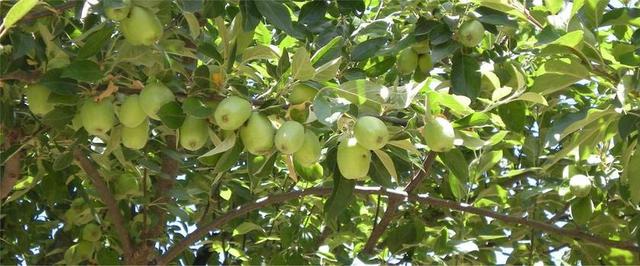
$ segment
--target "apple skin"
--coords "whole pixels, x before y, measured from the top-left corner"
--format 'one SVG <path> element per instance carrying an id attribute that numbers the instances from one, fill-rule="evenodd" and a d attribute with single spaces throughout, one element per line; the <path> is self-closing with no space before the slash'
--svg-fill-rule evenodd
<path id="1" fill-rule="evenodd" d="M 484 36 L 484 32 L 485 30 L 483 26 L 479 21 L 475 20 L 471 20 L 463 23 L 460 27 L 457 33 L 458 42 L 460 42 L 463 46 L 470 47 L 474 47 L 478 45 L 482 40 Z"/>
<path id="2" fill-rule="evenodd" d="M 302 104 L 303 103 L 309 101 L 313 101 L 314 98 L 318 91 L 318 90 L 308 85 L 299 83 L 293 86 L 291 92 L 289 96 L 289 102 L 294 105 Z"/>
<path id="3" fill-rule="evenodd" d="M 190 151 L 195 151 L 203 147 L 207 142 L 209 136 L 208 133 L 208 124 L 206 119 L 202 118 L 197 118 L 189 115 L 188 114 L 180 128 L 180 145 L 184 148 Z"/>
<path id="4" fill-rule="evenodd" d="M 94 242 L 95 242 L 101 239 L 102 233 L 100 226 L 97 225 L 93 223 L 88 223 L 90 224 L 85 225 L 82 231 L 82 239 L 87 241 Z"/>
<path id="5" fill-rule="evenodd" d="M 34 114 L 39 116 L 43 116 L 54 109 L 55 105 L 47 101 L 51 93 L 50 89 L 42 85 L 38 84 L 34 84 L 27 87 L 24 92 L 26 96 L 28 104 L 29 110 Z"/>
<path id="6" fill-rule="evenodd" d="M 158 110 L 165 104 L 169 103 L 175 99 L 173 92 L 167 87 L 163 83 L 153 81 L 149 82 L 141 92 L 139 98 L 139 104 L 142 110 L 151 118 L 156 120 L 160 120 L 157 114 Z"/>
<path id="7" fill-rule="evenodd" d="M 302 147 L 297 151 L 293 155 L 293 159 L 300 164 L 305 167 L 309 167 L 314 164 L 320 159 L 321 155 L 322 146 L 317 135 L 310 130 L 305 131 L 304 141 Z"/>
<path id="8" fill-rule="evenodd" d="M 128 16 L 131 9 L 131 1 L 129 0 L 123 0 L 123 5 L 120 7 L 107 7 L 104 9 L 106 17 L 115 21 L 121 21 L 127 17 Z"/>
<path id="9" fill-rule="evenodd" d="M 375 117 L 371 116 L 363 116 L 357 120 L 356 124 L 354 128 L 354 134 L 358 142 L 361 146 L 370 150 L 375 150 L 379 149 L 383 147 L 387 144 L 389 137 L 389 133 L 386 125 L 379 119 Z"/>
<path id="10" fill-rule="evenodd" d="M 139 150 L 145 147 L 149 137 L 149 123 L 147 118 L 141 124 L 133 128 L 126 127 L 122 127 L 122 134 L 121 134 L 123 146 L 135 150 Z"/>
<path id="11" fill-rule="evenodd" d="M 569 183 L 570 185 L 570 191 L 577 197 L 585 197 L 589 195 L 592 186 L 591 181 L 587 176 L 581 174 L 577 174 L 577 175 L 572 176 Z"/>
<path id="12" fill-rule="evenodd" d="M 304 126 L 298 122 L 294 121 L 288 121 L 283 123 L 276 133 L 274 141 L 276 147 L 281 153 L 286 154 L 292 154 L 296 152 L 301 148 L 304 143 Z"/>
<path id="13" fill-rule="evenodd" d="M 250 102 L 242 98 L 235 96 L 229 96 L 220 102 L 217 107 L 214 113 L 214 118 L 217 124 L 221 129 L 226 130 L 235 130 L 239 128 L 248 120 L 252 113 L 252 107 Z"/>
<path id="14" fill-rule="evenodd" d="M 355 138 L 351 138 L 343 141 L 338 145 L 337 156 L 337 162 L 339 170 L 344 178 L 360 180 L 366 177 L 370 168 L 371 158 L 371 152 L 367 149 L 359 145 Z"/>
<path id="15" fill-rule="evenodd" d="M 105 135 L 113 126 L 116 120 L 111 97 L 107 97 L 96 103 L 93 99 L 87 99 L 80 109 L 80 113 L 82 124 L 85 129 L 89 134 L 99 136 Z"/>
<path id="16" fill-rule="evenodd" d="M 139 103 L 140 95 L 131 95 L 127 96 L 120 107 L 118 114 L 119 114 L 119 119 L 121 124 L 126 127 L 133 128 L 139 126 L 147 117 L 147 115 L 142 108 Z"/>
<path id="17" fill-rule="evenodd" d="M 258 112 L 254 112 L 247 122 L 245 126 L 241 127 L 239 131 L 241 139 L 245 147 L 251 154 L 258 155 L 263 155 L 269 153 L 272 149 L 274 145 L 274 137 L 276 132 L 268 118 Z"/>
<path id="18" fill-rule="evenodd" d="M 126 41 L 133 45 L 140 45 L 149 46 L 154 44 L 162 37 L 163 31 L 162 25 L 156 15 L 147 8 L 134 5 L 131 9 L 128 17 L 124 18 L 120 23 L 120 28 L 124 36 Z"/>
<path id="19" fill-rule="evenodd" d="M 413 49 L 409 48 L 407 48 L 402 51 L 398 57 L 398 58 L 396 63 L 398 72 L 403 75 L 407 75 L 412 73 L 416 68 L 418 65 L 418 55 Z"/>
<path id="20" fill-rule="evenodd" d="M 423 136 L 426 144 L 432 151 L 439 152 L 445 152 L 450 150 L 454 148 L 455 133 L 453 128 L 450 122 L 446 119 L 442 117 L 435 117 L 426 120 L 425 125 L 423 129 Z"/>

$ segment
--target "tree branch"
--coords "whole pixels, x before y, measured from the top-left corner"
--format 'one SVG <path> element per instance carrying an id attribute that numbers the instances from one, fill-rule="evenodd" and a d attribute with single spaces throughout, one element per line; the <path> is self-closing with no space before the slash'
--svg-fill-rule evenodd
<path id="1" fill-rule="evenodd" d="M 409 194 L 404 191 L 400 191 L 375 187 L 355 186 L 354 193 L 365 196 L 375 194 L 381 194 L 397 201 L 408 201 L 417 202 L 436 207 L 464 212 L 474 214 L 485 217 L 489 217 L 508 224 L 528 226 L 549 233 L 557 234 L 557 235 L 581 240 L 605 247 L 613 247 L 627 250 L 635 252 L 640 252 L 640 248 L 634 243 L 630 241 L 616 241 L 598 237 L 575 229 L 566 229 L 542 222 L 519 217 L 506 215 L 491 211 L 486 209 L 474 207 L 470 205 L 428 196 L 427 194 L 415 195 Z M 158 265 L 166 265 L 172 261 L 182 252 L 197 241 L 204 237 L 208 232 L 216 229 L 236 218 L 241 217 L 250 212 L 270 205 L 284 202 L 290 200 L 312 195 L 319 196 L 329 195 L 333 189 L 329 187 L 317 187 L 300 191 L 293 191 L 262 198 L 250 203 L 241 206 L 221 216 L 209 223 L 198 228 L 168 250 L 163 256 L 159 257 L 156 261 Z"/>
<path id="2" fill-rule="evenodd" d="M 21 175 L 21 168 L 22 152 L 16 151 L 6 162 L 4 166 L 2 178 L 0 181 L 0 200 L 5 199 L 9 195 L 13 188 L 15 184 Z M 8 129 L 5 135 L 4 151 L 7 151 L 13 144 L 18 142 L 21 137 L 21 133 L 19 128 Z M 3 157 L 1 161 L 6 160 Z"/>
<path id="3" fill-rule="evenodd" d="M 85 153 L 80 148 L 76 148 L 73 152 L 74 157 L 89 178 L 98 193 L 98 195 L 107 207 L 107 215 L 111 221 L 120 240 L 124 254 L 125 264 L 131 264 L 130 262 L 133 254 L 132 243 L 128 231 L 127 231 L 123 217 L 118 207 L 117 202 L 108 187 L 103 178 L 100 174 L 97 169 L 87 157 Z"/>
<path id="4" fill-rule="evenodd" d="M 57 15 L 61 12 L 65 11 L 72 8 L 78 4 L 77 1 L 70 1 L 53 7 L 53 9 L 46 9 L 38 11 L 31 12 L 25 16 L 22 20 L 22 22 L 28 22 L 39 18 L 44 17 L 51 15 Z"/>
<path id="5" fill-rule="evenodd" d="M 379 239 L 396 216 L 397 208 L 401 203 L 399 199 L 394 198 L 390 198 L 386 210 L 379 223 L 375 225 L 371 234 L 366 242 L 362 252 L 369 255 L 375 247 Z M 422 170 L 417 173 L 404 190 L 405 192 L 410 193 L 428 176 L 433 163 L 437 154 L 434 152 L 429 152 L 423 164 Z"/>
<path id="6" fill-rule="evenodd" d="M 173 187 L 178 170 L 178 161 L 163 153 L 161 169 L 162 174 L 157 176 L 157 181 L 155 185 L 155 204 L 149 209 L 156 214 L 158 219 L 158 222 L 155 227 L 151 228 L 145 235 L 143 239 L 154 238 L 159 236 L 164 231 L 166 222 L 166 216 L 167 212 L 165 206 L 170 200 L 169 192 Z M 172 150 L 176 147 L 176 138 L 173 134 L 166 137 L 166 147 Z"/>

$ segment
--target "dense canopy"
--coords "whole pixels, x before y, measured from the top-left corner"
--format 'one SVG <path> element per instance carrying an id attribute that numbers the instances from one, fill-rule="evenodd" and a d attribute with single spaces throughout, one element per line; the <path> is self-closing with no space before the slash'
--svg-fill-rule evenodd
<path id="1" fill-rule="evenodd" d="M 640 249 L 640 145 L 640 6 L 638 1 L 573 0 L 473 0 L 469 1 L 423 0 L 106 0 L 102 1 L 22 0 L 0 2 L 0 137 L 2 172 L 0 183 L 0 264 L 350 264 L 354 262 L 430 264 L 638 264 Z"/>

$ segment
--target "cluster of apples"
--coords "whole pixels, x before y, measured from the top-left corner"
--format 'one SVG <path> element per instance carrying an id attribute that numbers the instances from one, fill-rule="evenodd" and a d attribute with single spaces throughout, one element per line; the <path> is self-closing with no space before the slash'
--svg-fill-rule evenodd
<path id="1" fill-rule="evenodd" d="M 251 103 L 245 99 L 237 96 L 229 96 L 218 103 L 211 118 L 203 118 L 187 115 L 179 129 L 179 143 L 185 150 L 196 151 L 203 147 L 209 139 L 210 122 L 227 131 L 238 131 L 241 140 L 249 153 L 256 155 L 264 155 L 270 153 L 274 147 L 283 154 L 292 155 L 294 161 L 305 167 L 313 165 L 320 160 L 322 145 L 318 136 L 311 130 L 306 128 L 299 122 L 292 120 L 282 123 L 277 130 L 265 115 L 253 110 Z M 122 126 L 121 137 L 123 146 L 134 150 L 142 149 L 149 139 L 150 119 L 159 120 L 158 112 L 162 106 L 175 100 L 173 92 L 161 82 L 150 81 L 139 94 L 125 96 L 116 115 L 113 97 L 108 97 L 99 101 L 90 98 L 83 102 L 74 120 L 75 128 L 83 127 L 90 135 L 105 136 L 119 120 Z M 350 179 L 361 179 L 367 176 L 371 159 L 371 150 L 380 149 L 388 143 L 389 133 L 384 121 L 372 116 L 365 116 L 357 119 L 351 135 L 339 144 L 337 154 L 338 167 L 343 176 Z M 445 117 L 427 115 L 423 132 L 426 145 L 435 152 L 446 152 L 454 147 L 455 134 L 452 125 Z M 37 115 L 44 115 L 53 109 L 54 105 L 47 101 L 51 91 L 43 85 L 35 84 L 28 87 L 25 92 L 31 111 Z M 307 86 L 293 86 L 289 102 L 302 103 L 312 100 L 316 90 Z"/>
<path id="2" fill-rule="evenodd" d="M 149 5 L 153 5 L 159 1 L 139 1 L 123 0 L 120 6 L 110 7 L 106 7 L 104 10 L 105 14 L 108 18 L 119 22 L 121 31 L 126 40 L 133 45 L 144 45 L 149 46 L 156 42 L 162 37 L 163 31 L 162 24 Z"/>
<path id="3" fill-rule="evenodd" d="M 427 73 L 433 68 L 433 64 L 430 52 L 429 42 L 428 39 L 414 43 L 411 47 L 402 50 L 398 56 L 396 63 L 396 68 L 401 75 L 408 75 L 414 72 Z M 476 47 L 483 39 L 485 30 L 482 24 L 475 19 L 471 19 L 461 24 L 455 35 L 456 40 L 465 47 Z"/>

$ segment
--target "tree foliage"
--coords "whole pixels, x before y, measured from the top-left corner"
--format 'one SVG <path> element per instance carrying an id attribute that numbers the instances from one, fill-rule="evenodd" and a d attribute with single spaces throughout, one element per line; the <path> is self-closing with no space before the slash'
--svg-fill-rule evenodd
<path id="1" fill-rule="evenodd" d="M 637 146 L 640 126 L 640 12 L 637 1 L 517 1 L 495 0 L 453 1 L 396 0 L 157 0 L 49 1 L 21 0 L 0 2 L 0 110 L 2 178 L 0 182 L 0 261 L 4 264 L 176 264 L 350 264 L 355 260 L 373 263 L 460 264 L 532 263 L 638 264 L 640 229 L 640 151 Z"/>

